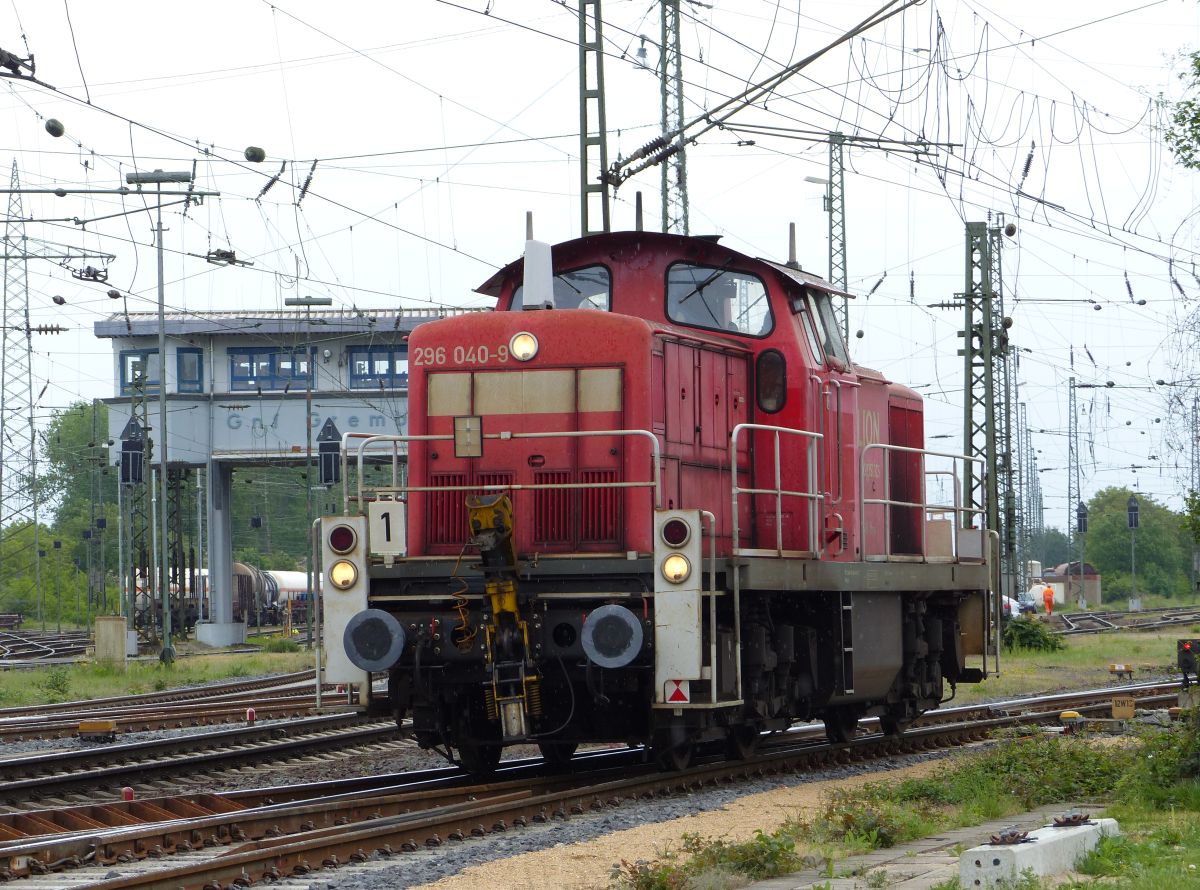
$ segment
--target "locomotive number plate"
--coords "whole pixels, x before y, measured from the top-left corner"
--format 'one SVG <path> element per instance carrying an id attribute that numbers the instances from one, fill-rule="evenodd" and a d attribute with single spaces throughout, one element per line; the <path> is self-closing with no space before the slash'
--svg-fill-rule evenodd
<path id="1" fill-rule="evenodd" d="M 409 357 L 415 366 L 440 366 L 448 364 L 459 365 L 480 365 L 494 362 L 507 363 L 510 357 L 509 348 L 506 344 L 491 346 L 485 344 L 427 347 L 420 347 L 412 350 Z"/>
<path id="2" fill-rule="evenodd" d="M 375 501 L 368 503 L 368 520 L 370 551 L 371 555 L 402 557 L 406 552 L 406 525 L 405 504 L 397 501 Z"/>

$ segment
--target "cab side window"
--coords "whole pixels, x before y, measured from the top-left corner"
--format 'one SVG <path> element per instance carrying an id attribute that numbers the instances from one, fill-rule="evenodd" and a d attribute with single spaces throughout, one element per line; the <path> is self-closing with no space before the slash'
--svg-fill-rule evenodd
<path id="1" fill-rule="evenodd" d="M 823 351 L 826 357 L 835 359 L 844 366 L 849 366 L 848 354 L 829 295 L 823 292 L 815 292 L 810 289 L 806 295 L 806 302 L 812 317 L 816 335 L 820 340 Z"/>
<path id="2" fill-rule="evenodd" d="M 757 337 L 765 336 L 773 330 L 774 322 L 766 286 L 757 276 L 720 267 L 701 266 L 688 263 L 676 263 L 669 267 L 667 274 L 666 315 L 672 322 L 695 327 L 731 332 Z"/>

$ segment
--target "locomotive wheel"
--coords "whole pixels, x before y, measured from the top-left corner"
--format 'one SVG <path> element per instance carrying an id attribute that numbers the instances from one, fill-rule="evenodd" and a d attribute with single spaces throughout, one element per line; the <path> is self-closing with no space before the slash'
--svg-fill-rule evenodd
<path id="1" fill-rule="evenodd" d="M 544 761 L 548 766 L 561 767 L 569 763 L 577 748 L 577 743 L 551 742 L 538 742 L 538 747 L 543 757 Z"/>
<path id="2" fill-rule="evenodd" d="M 726 740 L 726 750 L 729 759 L 744 760 L 751 758 L 757 749 L 762 736 L 754 725 L 744 725 L 730 727 Z"/>
<path id="3" fill-rule="evenodd" d="M 460 742 L 457 747 L 459 759 L 463 768 L 474 775 L 485 775 L 494 772 L 501 758 L 502 745 L 472 741 L 470 742 Z"/>
<path id="4" fill-rule="evenodd" d="M 824 716 L 825 729 L 828 740 L 834 744 L 840 744 L 848 742 L 855 734 L 858 722 L 857 714 L 853 709 L 841 708 L 834 708 L 826 712 Z"/>
<path id="5" fill-rule="evenodd" d="M 885 714 L 879 717 L 880 728 L 883 734 L 890 737 L 897 737 L 903 734 L 912 721 L 909 719 L 904 719 L 894 714 Z"/>
<path id="6" fill-rule="evenodd" d="M 681 744 L 671 745 L 667 743 L 652 746 L 652 753 L 655 758 L 664 769 L 672 771 L 681 771 L 686 769 L 691 765 L 695 752 L 694 746 L 690 741 Z"/>

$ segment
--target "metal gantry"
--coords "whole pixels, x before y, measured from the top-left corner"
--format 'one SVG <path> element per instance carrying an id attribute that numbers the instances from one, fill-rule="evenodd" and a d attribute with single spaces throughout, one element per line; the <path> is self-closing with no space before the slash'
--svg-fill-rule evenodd
<path id="1" fill-rule="evenodd" d="M 167 502 L 166 507 L 167 545 L 164 549 L 169 567 L 168 580 L 168 600 L 173 613 L 173 620 L 176 615 L 182 620 L 186 618 L 185 604 L 190 577 L 189 564 L 185 556 L 188 549 L 185 536 L 184 521 L 186 513 L 184 509 L 185 488 L 189 478 L 189 469 L 185 466 L 175 465 L 168 468 Z M 172 627 L 180 626 L 176 621 L 172 620 Z M 179 632 L 186 633 L 186 623 Z"/>
<path id="2" fill-rule="evenodd" d="M 121 534 L 124 564 L 120 569 L 123 592 L 121 600 L 128 631 L 143 629 L 157 640 L 150 552 L 151 523 L 150 506 L 153 490 L 150 443 L 147 433 L 148 413 L 145 362 L 139 361 L 132 366 L 130 377 L 130 418 L 121 436 L 121 464 L 119 481 Z"/>
<path id="3" fill-rule="evenodd" d="M 4 238 L 4 304 L 2 324 L 2 356 L 0 360 L 0 536 L 7 536 L 12 530 L 33 524 L 32 554 L 40 620 L 45 618 L 40 572 L 36 426 L 33 410 L 31 351 L 31 328 L 29 319 L 28 264 L 18 169 L 14 160 L 12 168 L 7 221 Z M 11 566 L 1 566 L 7 573 Z"/>
<path id="4" fill-rule="evenodd" d="M 1080 575 L 1082 576 L 1082 539 L 1076 530 L 1077 510 L 1082 501 L 1081 497 L 1078 411 L 1076 377 L 1070 377 L 1069 383 L 1068 426 L 1068 483 L 1066 524 L 1068 541 L 1068 554 L 1074 554 L 1079 546 Z"/>
<path id="5" fill-rule="evenodd" d="M 992 302 L 992 331 L 997 340 L 997 346 L 993 357 L 998 381 L 996 423 L 996 460 L 997 466 L 996 489 L 997 507 L 1001 514 L 1000 536 L 1002 578 L 1008 578 L 1008 594 L 1013 597 L 1021 587 L 1023 576 L 1017 556 L 1017 521 L 1013 434 L 1016 358 L 1010 347 L 1008 333 L 1012 321 L 1006 314 L 1002 264 L 1004 228 L 1002 215 L 989 227 L 990 253 L 990 271 Z"/>
<path id="6" fill-rule="evenodd" d="M 1200 395 L 1193 398 L 1191 413 L 1191 437 L 1190 492 L 1200 494 Z M 1200 593 L 1200 548 L 1194 544 L 1192 551 L 1192 589 L 1194 594 Z"/>
<path id="7" fill-rule="evenodd" d="M 604 83 L 601 0 L 579 0 L 579 35 L 578 39 L 580 108 L 580 166 L 581 236 L 610 231 L 610 189 L 608 172 Z"/>
<path id="8" fill-rule="evenodd" d="M 30 260 L 46 260 L 71 268 L 70 263 L 92 259 L 111 261 L 115 256 L 105 253 L 91 253 L 85 250 L 25 237 L 21 195 L 27 193 L 44 193 L 57 190 L 21 188 L 17 163 L 13 162 L 9 188 L 0 191 L 8 196 L 8 213 L 3 240 L 4 280 L 4 302 L 0 364 L 0 526 L 3 535 L 27 526 L 33 529 L 32 564 L 40 620 L 45 618 L 44 593 L 42 584 L 39 509 L 38 456 L 40 452 L 34 408 L 37 400 L 34 395 L 32 365 L 32 334 L 62 333 L 66 329 L 57 324 L 32 326 L 30 319 L 28 269 Z M 94 277 L 98 271 L 87 265 L 82 271 L 71 270 L 73 275 L 84 280 L 104 280 Z"/>
<path id="9" fill-rule="evenodd" d="M 844 186 L 844 146 L 847 138 L 841 133 L 834 132 L 828 134 L 830 154 L 829 159 L 827 202 L 829 250 L 829 282 L 845 293 L 848 289 L 847 255 Z M 844 342 L 850 343 L 848 299 L 834 300 L 835 315 L 842 330 Z"/>
<path id="10" fill-rule="evenodd" d="M 962 348 L 958 353 L 964 357 L 964 453 L 982 461 L 982 473 L 974 462 L 968 462 L 963 477 L 963 504 L 965 508 L 984 511 L 988 528 L 996 530 L 1000 539 L 1001 585 L 1004 593 L 1011 596 L 1017 575 L 1014 495 L 1012 489 L 1012 471 L 1008 388 L 1009 321 L 1004 314 L 1002 272 L 1000 261 L 1002 227 L 982 222 L 966 223 L 966 278 L 961 304 L 965 311 Z"/>
<path id="11" fill-rule="evenodd" d="M 685 235 L 689 234 L 686 151 L 686 142 L 681 132 L 685 124 L 684 115 L 681 40 L 680 33 L 680 0 L 661 0 L 660 57 L 661 129 L 664 136 L 672 135 L 679 149 L 661 165 L 662 231 Z"/>

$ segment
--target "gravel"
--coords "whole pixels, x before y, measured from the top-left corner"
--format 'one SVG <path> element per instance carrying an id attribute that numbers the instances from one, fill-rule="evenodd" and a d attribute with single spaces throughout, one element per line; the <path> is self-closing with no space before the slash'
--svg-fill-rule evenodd
<path id="1" fill-rule="evenodd" d="M 736 787 L 712 788 L 668 798 L 625 803 L 614 809 L 571 817 L 565 821 L 556 821 L 446 844 L 437 848 L 385 857 L 376 855 L 364 866 L 344 866 L 334 871 L 322 871 L 306 879 L 289 879 L 285 886 L 291 890 L 384 890 L 417 886 L 458 874 L 466 868 L 525 853 L 583 842 L 617 831 L 666 821 L 718 808 L 742 796 L 821 781 L 838 780 L 880 771 L 883 765 L 879 763 L 843 765 L 799 774 L 787 774 L 741 783 Z M 895 757 L 885 764 L 890 769 L 947 757 L 948 752 L 932 752 Z"/>

